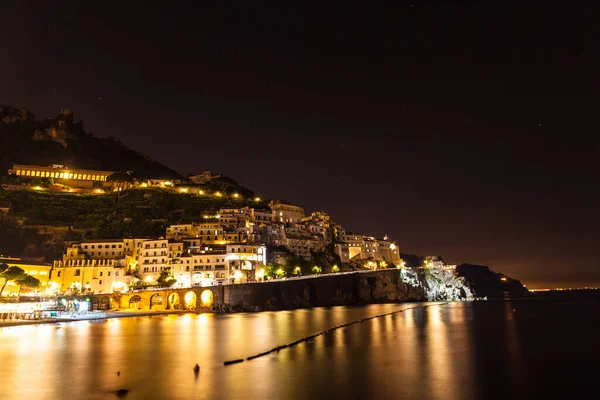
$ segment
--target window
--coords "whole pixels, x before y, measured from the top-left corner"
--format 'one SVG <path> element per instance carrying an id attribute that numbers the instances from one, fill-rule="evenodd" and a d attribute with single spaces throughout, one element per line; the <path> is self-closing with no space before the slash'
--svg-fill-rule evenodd
<path id="1" fill-rule="evenodd" d="M 111 272 L 109 270 L 108 275 L 109 276 L 111 276 Z"/>
<path id="2" fill-rule="evenodd" d="M 88 249 L 88 245 L 84 245 L 84 249 Z"/>
<path id="3" fill-rule="evenodd" d="M 100 249 L 104 247 L 102 245 L 98 245 L 99 250 Z"/>
<path id="4" fill-rule="evenodd" d="M 80 276 L 80 274 L 81 270 L 79 269 L 78 268 L 75 272 L 75 276 Z"/>
<path id="5" fill-rule="evenodd" d="M 103 276 L 103 272 L 100 272 L 100 276 Z"/>
<path id="6" fill-rule="evenodd" d="M 94 256 L 96 254 L 93 252 L 91 252 L 91 255 Z"/>
<path id="7" fill-rule="evenodd" d="M 95 247 L 95 245 L 91 245 L 91 249 L 94 249 Z"/>
<path id="8" fill-rule="evenodd" d="M 99 280 L 99 284 L 101 285 L 102 284 L 102 280 Z"/>
<path id="9" fill-rule="evenodd" d="M 112 245 L 113 250 L 115 247 L 116 249 L 116 245 Z M 114 254 L 114 253 L 113 252 L 113 254 Z"/>
<path id="10" fill-rule="evenodd" d="M 57 277 L 60 277 L 61 275 L 61 271 L 57 271 Z"/>

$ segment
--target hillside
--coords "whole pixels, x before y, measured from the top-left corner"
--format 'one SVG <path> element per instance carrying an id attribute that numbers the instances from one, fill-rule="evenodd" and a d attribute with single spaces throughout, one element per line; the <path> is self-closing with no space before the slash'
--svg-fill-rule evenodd
<path id="1" fill-rule="evenodd" d="M 0 213 L 0 253 L 55 257 L 59 256 L 64 247 L 64 241 L 98 238 L 117 238 L 131 236 L 164 236 L 167 225 L 177 223 L 188 223 L 196 221 L 211 221 L 204 218 L 205 214 L 212 214 L 222 207 L 243 207 L 250 204 L 256 208 L 266 207 L 264 202 L 257 203 L 249 199 L 205 197 L 157 189 L 131 190 L 119 199 L 114 195 L 87 195 L 67 194 L 27 191 L 0 191 L 0 205 L 11 207 L 10 215 L 4 218 Z"/>
<path id="2" fill-rule="evenodd" d="M 129 148 L 114 137 L 104 138 L 95 137 L 84 130 L 83 121 L 75 122 L 72 113 L 68 110 L 63 110 L 56 118 L 39 120 L 29 111 L 0 105 L 0 175 L 5 175 L 13 163 L 40 165 L 60 164 L 75 168 L 102 170 L 122 170 L 133 171 L 136 178 L 146 178 L 175 179 L 182 177 L 179 173 Z"/>

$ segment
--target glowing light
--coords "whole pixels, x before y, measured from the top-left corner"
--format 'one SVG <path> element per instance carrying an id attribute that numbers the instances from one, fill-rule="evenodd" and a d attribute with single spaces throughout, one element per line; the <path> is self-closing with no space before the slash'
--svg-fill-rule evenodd
<path id="1" fill-rule="evenodd" d="M 43 189 L 39 186 L 35 186 L 33 189 L 39 191 Z"/>
<path id="2" fill-rule="evenodd" d="M 216 191 L 215 196 L 220 197 L 222 197 L 222 193 L 218 192 L 217 193 Z"/>
<path id="3" fill-rule="evenodd" d="M 254 200 L 256 202 L 260 202 L 261 201 L 260 197 L 255 197 Z"/>
<path id="4" fill-rule="evenodd" d="M 200 195 L 204 195 L 205 194 L 203 190 L 199 190 L 198 193 Z"/>
<path id="5" fill-rule="evenodd" d="M 242 278 L 243 276 L 242 272 L 240 270 L 236 270 L 233 275 L 234 277 L 234 279 L 238 280 Z"/>
<path id="6" fill-rule="evenodd" d="M 506 277 L 502 277 L 501 280 L 503 281 L 507 281 L 507 278 Z"/>
<path id="7" fill-rule="evenodd" d="M 180 188 L 180 192 L 182 193 L 186 193 L 188 192 L 188 188 Z"/>
<path id="8" fill-rule="evenodd" d="M 390 249 L 393 250 L 395 250 L 396 249 L 396 245 L 393 243 L 390 244 Z"/>
<path id="9" fill-rule="evenodd" d="M 186 307 L 190 305 L 195 302 L 195 297 L 196 297 L 195 293 L 190 291 L 185 294 L 184 298 L 186 305 Z"/>
<path id="10" fill-rule="evenodd" d="M 152 282 L 153 279 L 152 276 L 147 276 L 144 280 L 147 282 Z"/>
<path id="11" fill-rule="evenodd" d="M 339 272 L 339 267 L 337 265 L 333 265 L 332 269 L 331 269 L 333 273 L 335 273 Z"/>
<path id="12" fill-rule="evenodd" d="M 257 279 L 263 279 L 264 277 L 265 272 L 264 269 L 260 268 L 262 269 L 257 270 L 255 275 Z"/>
<path id="13" fill-rule="evenodd" d="M 284 272 L 282 268 L 280 268 L 276 270 L 276 274 L 281 276 L 282 274 L 283 276 Z"/>
<path id="14" fill-rule="evenodd" d="M 294 269 L 294 274 L 300 274 L 301 272 L 301 268 L 298 266 L 297 265 Z"/>
<path id="15" fill-rule="evenodd" d="M 233 196 L 234 198 L 238 198 L 241 196 L 237 193 L 234 193 Z"/>
<path id="16" fill-rule="evenodd" d="M 204 307 L 208 307 L 212 305 L 213 299 L 213 294 L 211 290 L 203 290 L 200 297 L 201 299 L 201 305 Z"/>

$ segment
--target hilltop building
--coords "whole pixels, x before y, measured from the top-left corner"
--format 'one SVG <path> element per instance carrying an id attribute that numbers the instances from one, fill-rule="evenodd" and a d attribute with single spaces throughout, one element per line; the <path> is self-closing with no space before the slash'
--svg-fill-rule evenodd
<path id="1" fill-rule="evenodd" d="M 22 178 L 52 178 L 55 182 L 63 184 L 71 187 L 91 189 L 97 185 L 107 188 L 112 184 L 106 180 L 115 171 L 109 171 L 91 170 L 72 168 L 62 165 L 41 166 L 16 164 L 7 172 Z M 94 185 L 95 181 L 99 184 Z"/>

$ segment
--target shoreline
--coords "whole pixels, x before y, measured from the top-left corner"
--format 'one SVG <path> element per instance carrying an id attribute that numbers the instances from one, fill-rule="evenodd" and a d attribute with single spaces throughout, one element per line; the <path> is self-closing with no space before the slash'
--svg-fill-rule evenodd
<path id="1" fill-rule="evenodd" d="M 54 319 L 32 320 L 24 320 L 0 321 L 0 329 L 5 328 L 32 325 L 36 325 L 55 324 L 67 322 L 94 321 L 103 321 L 108 319 L 136 317 L 162 315 L 183 314 L 193 313 L 191 314 L 198 314 L 198 312 L 185 310 L 174 310 L 170 311 L 111 311 L 105 312 L 106 317 L 102 318 L 61 319 L 59 318 Z"/>

